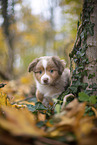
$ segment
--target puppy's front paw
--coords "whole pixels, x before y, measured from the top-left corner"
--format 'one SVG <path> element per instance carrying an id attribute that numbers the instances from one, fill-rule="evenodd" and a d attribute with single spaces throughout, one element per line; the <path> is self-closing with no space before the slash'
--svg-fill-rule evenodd
<path id="1" fill-rule="evenodd" d="M 38 90 L 37 88 L 36 93 L 36 97 L 38 101 L 42 102 L 44 97 L 43 94 L 41 94 Z"/>
<path id="2" fill-rule="evenodd" d="M 51 108 L 54 104 L 52 99 L 44 98 L 42 103 L 44 103 L 42 104 L 48 108 Z"/>

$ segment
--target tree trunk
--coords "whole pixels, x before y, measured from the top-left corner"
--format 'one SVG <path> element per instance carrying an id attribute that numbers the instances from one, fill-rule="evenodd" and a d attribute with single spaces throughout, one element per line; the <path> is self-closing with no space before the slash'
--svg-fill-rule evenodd
<path id="1" fill-rule="evenodd" d="M 14 30 L 10 30 L 11 24 L 12 24 L 14 20 L 13 15 L 13 10 L 11 14 L 9 14 L 8 7 L 8 0 L 2 0 L 1 3 L 2 1 L 1 5 L 2 3 L 2 15 L 4 19 L 3 26 L 3 31 L 5 36 L 5 40 L 7 45 L 6 45 L 8 49 L 8 56 L 6 66 L 6 70 L 7 68 L 6 72 L 9 79 L 12 79 L 13 77 L 13 69 L 14 55 L 14 38 L 15 34 L 14 36 Z M 1 76 L 2 78 L 2 75 Z"/>
<path id="2" fill-rule="evenodd" d="M 82 17 L 81 25 L 79 20 L 78 22 L 78 28 L 76 40 L 72 51 L 70 54 L 71 64 L 70 62 L 72 74 L 72 84 L 70 88 L 70 92 L 71 92 L 77 96 L 80 91 L 83 91 L 89 95 L 93 94 L 96 95 L 97 95 L 97 0 L 84 0 L 83 6 Z M 73 60 L 75 63 L 75 70 L 73 70 L 72 63 Z"/>
<path id="3" fill-rule="evenodd" d="M 87 47 L 88 45 L 86 52 L 86 57 L 87 57 L 89 62 L 85 67 L 86 71 L 87 69 L 87 74 L 89 75 L 85 76 L 84 75 L 83 81 L 84 83 L 88 83 L 88 86 L 94 86 L 96 85 L 93 85 L 97 83 L 97 0 L 93 0 L 92 7 L 93 5 L 93 11 L 90 15 L 90 20 L 93 24 L 94 22 L 94 35 L 92 36 L 88 35 L 87 40 Z M 97 95 L 97 90 L 93 92 L 95 93 L 93 94 Z M 84 13 L 84 10 L 83 11 Z"/>

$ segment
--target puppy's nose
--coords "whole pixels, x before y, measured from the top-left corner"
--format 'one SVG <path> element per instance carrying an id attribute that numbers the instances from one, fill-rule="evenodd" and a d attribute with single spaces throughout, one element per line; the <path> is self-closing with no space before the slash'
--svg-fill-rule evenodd
<path id="1" fill-rule="evenodd" d="M 46 78 L 42 81 L 44 81 L 44 83 L 48 83 L 48 78 Z"/>

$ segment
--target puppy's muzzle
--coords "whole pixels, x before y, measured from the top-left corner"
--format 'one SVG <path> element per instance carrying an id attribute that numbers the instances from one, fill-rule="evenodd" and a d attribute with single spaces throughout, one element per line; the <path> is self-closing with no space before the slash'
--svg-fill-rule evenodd
<path id="1" fill-rule="evenodd" d="M 43 81 L 45 84 L 48 84 L 48 78 L 44 78 Z"/>
<path id="2" fill-rule="evenodd" d="M 41 78 L 41 84 L 46 85 L 50 83 L 50 77 L 45 73 Z"/>

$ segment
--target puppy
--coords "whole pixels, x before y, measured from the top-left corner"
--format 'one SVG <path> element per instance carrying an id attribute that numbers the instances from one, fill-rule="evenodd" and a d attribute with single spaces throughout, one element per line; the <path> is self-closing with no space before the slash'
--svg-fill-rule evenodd
<path id="1" fill-rule="evenodd" d="M 36 96 L 38 100 L 39 101 L 40 101 L 47 107 L 50 105 L 48 104 L 53 104 L 52 98 L 57 97 L 64 91 L 65 91 L 68 86 L 70 82 L 70 70 L 66 68 L 65 69 L 65 64 L 64 60 L 60 60 L 59 57 L 55 56 L 42 56 L 44 57 L 37 58 L 31 62 L 28 68 L 29 72 L 33 71 L 34 79 L 35 77 L 36 86 L 37 90 L 36 91 Z"/>

